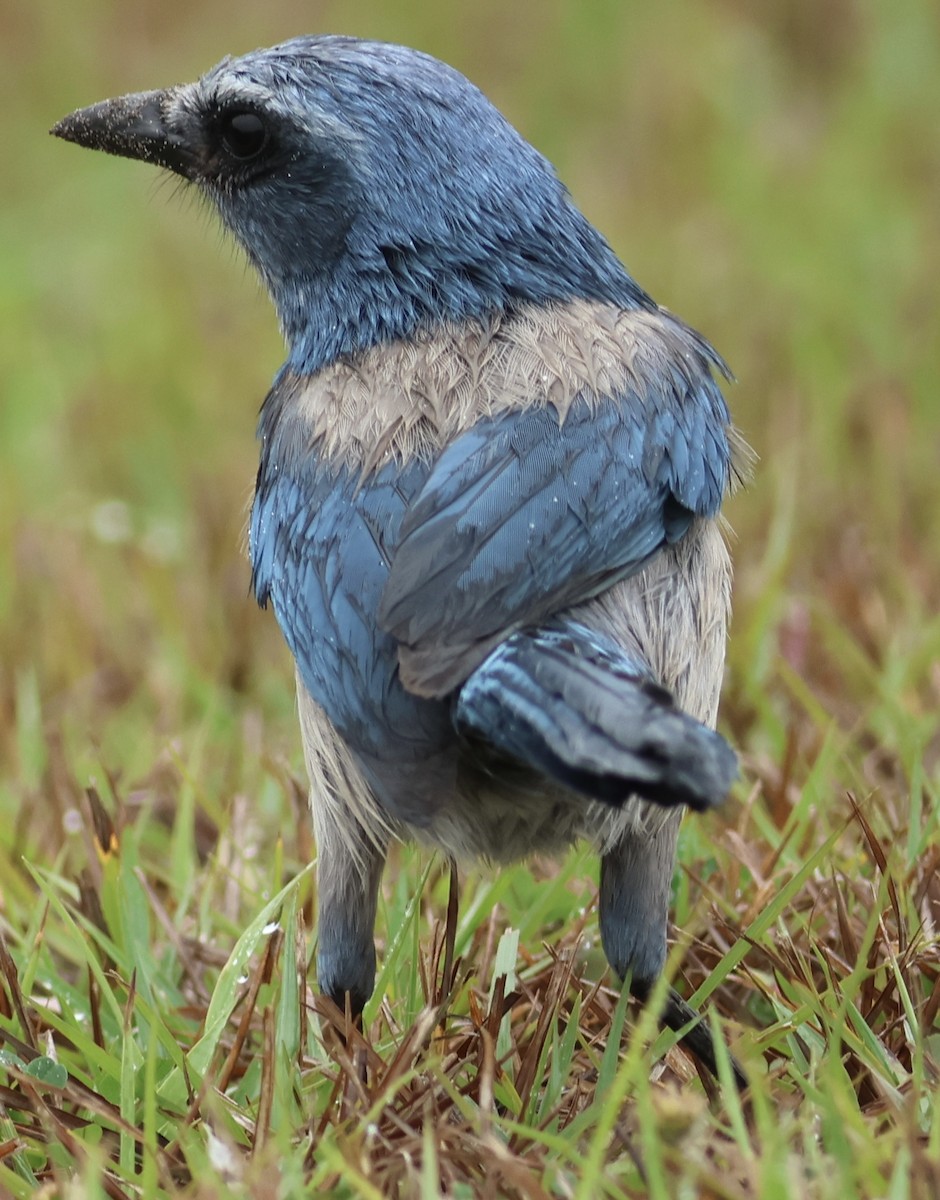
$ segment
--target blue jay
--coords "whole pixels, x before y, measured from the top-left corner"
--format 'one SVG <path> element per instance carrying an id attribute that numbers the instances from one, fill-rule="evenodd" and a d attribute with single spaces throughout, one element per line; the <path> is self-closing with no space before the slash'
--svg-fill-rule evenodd
<path id="1" fill-rule="evenodd" d="M 259 604 L 271 604 L 296 663 L 297 696 L 318 851 L 318 973 L 321 989 L 359 1014 L 375 984 L 374 926 L 380 878 L 391 839 L 415 839 L 458 860 L 477 857 L 500 864 L 588 839 L 600 852 L 600 931 L 609 963 L 642 999 L 662 970 L 677 833 L 683 806 L 705 811 L 723 800 L 737 772 L 735 755 L 715 730 L 730 601 L 731 568 L 718 514 L 744 453 L 716 379 L 728 371 L 708 341 L 649 298 L 577 207 L 548 163 L 458 71 L 411 48 L 319 35 L 224 60 L 195 83 L 103 101 L 64 118 L 52 132 L 74 143 L 157 164 L 192 182 L 209 198 L 262 277 L 277 309 L 289 351 L 260 412 L 261 458 L 250 522 L 251 580 Z M 714 1071 L 710 1037 L 700 1025 L 688 1042 Z M 692 1014 L 672 992 L 663 1020 L 677 1028 Z"/>

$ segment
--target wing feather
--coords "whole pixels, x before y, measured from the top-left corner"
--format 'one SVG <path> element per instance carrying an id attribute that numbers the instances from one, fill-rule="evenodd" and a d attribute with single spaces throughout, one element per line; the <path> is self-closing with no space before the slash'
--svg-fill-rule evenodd
<path id="1" fill-rule="evenodd" d="M 596 594 L 617 580 L 639 571 L 666 544 L 682 537 L 695 517 L 715 515 L 728 485 L 731 468 L 730 423 L 723 396 L 708 370 L 683 363 L 660 373 L 658 386 L 602 400 L 579 396 L 562 420 L 552 407 L 515 411 L 482 419 L 443 452 L 404 518 L 379 612 L 380 625 L 399 641 L 401 674 L 407 688 L 422 695 L 444 695 L 458 685 L 502 637 Z"/>

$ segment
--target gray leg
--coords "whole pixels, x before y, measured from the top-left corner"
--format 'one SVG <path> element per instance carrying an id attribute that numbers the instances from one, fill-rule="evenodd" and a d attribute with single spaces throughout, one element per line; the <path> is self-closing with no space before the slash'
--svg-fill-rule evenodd
<path id="1" fill-rule="evenodd" d="M 601 860 L 599 917 L 602 942 L 608 961 L 622 980 L 632 971 L 632 991 L 642 995 L 662 971 L 666 954 L 666 931 L 671 883 L 675 866 L 675 850 L 681 811 L 670 814 L 661 828 L 652 836 L 639 832 L 627 833 Z"/>
<path id="2" fill-rule="evenodd" d="M 365 837 L 361 837 L 355 853 L 346 838 L 323 838 L 318 847 L 317 881 L 318 885 L 318 937 L 317 972 L 320 989 L 334 1001 L 341 1010 L 345 1008 L 347 992 L 352 1015 L 359 1016 L 373 990 L 376 966 L 374 931 L 379 886 L 385 860 L 386 846 L 379 847 Z"/>
<path id="3" fill-rule="evenodd" d="M 609 852 L 602 857 L 600 883 L 600 927 L 603 945 L 608 960 L 622 980 L 631 973 L 631 992 L 641 1001 L 645 1001 L 665 962 L 669 894 L 675 863 L 675 849 L 681 813 L 670 814 L 663 827 L 653 836 L 627 835 Z M 718 1076 L 714 1044 L 709 1028 L 674 989 L 670 989 L 659 1020 L 675 1032 L 685 1031 L 679 1039 L 714 1077 Z M 745 1090 L 749 1084 L 740 1066 L 732 1056 L 731 1067 L 738 1089 Z"/>
<path id="4" fill-rule="evenodd" d="M 375 955 L 373 935 L 379 886 L 387 849 L 386 822 L 355 759 L 322 708 L 311 698 L 298 674 L 297 685 L 298 707 L 305 759 L 310 780 L 310 801 L 317 847 L 318 919 L 317 971 L 320 988 L 343 1010 L 348 992 L 352 1012 L 358 1016 L 372 992 L 375 978 Z M 365 829 L 375 832 L 366 837 Z"/>

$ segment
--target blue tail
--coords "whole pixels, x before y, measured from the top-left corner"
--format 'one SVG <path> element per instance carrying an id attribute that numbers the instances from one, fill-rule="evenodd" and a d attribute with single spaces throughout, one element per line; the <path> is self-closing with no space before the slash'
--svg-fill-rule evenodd
<path id="1" fill-rule="evenodd" d="M 653 681 L 648 667 L 622 650 L 612 639 L 571 621 L 515 634 L 499 645 L 465 682 L 455 699 L 454 718 L 458 731 L 478 736 L 511 758 L 526 763 L 584 795 L 619 806 L 633 794 L 665 806 L 685 805 L 701 811 L 721 803 L 738 773 L 736 756 L 721 736 L 677 708 L 670 694 Z"/>

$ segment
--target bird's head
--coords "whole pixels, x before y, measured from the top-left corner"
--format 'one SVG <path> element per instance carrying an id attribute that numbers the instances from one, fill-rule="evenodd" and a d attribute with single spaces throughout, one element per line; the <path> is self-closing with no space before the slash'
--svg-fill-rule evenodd
<path id="1" fill-rule="evenodd" d="M 227 58 L 194 83 L 104 101 L 63 118 L 51 132 L 69 141 L 165 167 L 201 188 L 245 249 L 270 290 L 289 343 L 293 368 L 308 372 L 334 359 L 448 320 L 463 320 L 518 306 L 582 296 L 630 306 L 650 303 L 594 228 L 578 211 L 551 166 L 460 73 L 433 58 L 403 47 L 327 36 L 299 38 L 237 59 Z"/>

